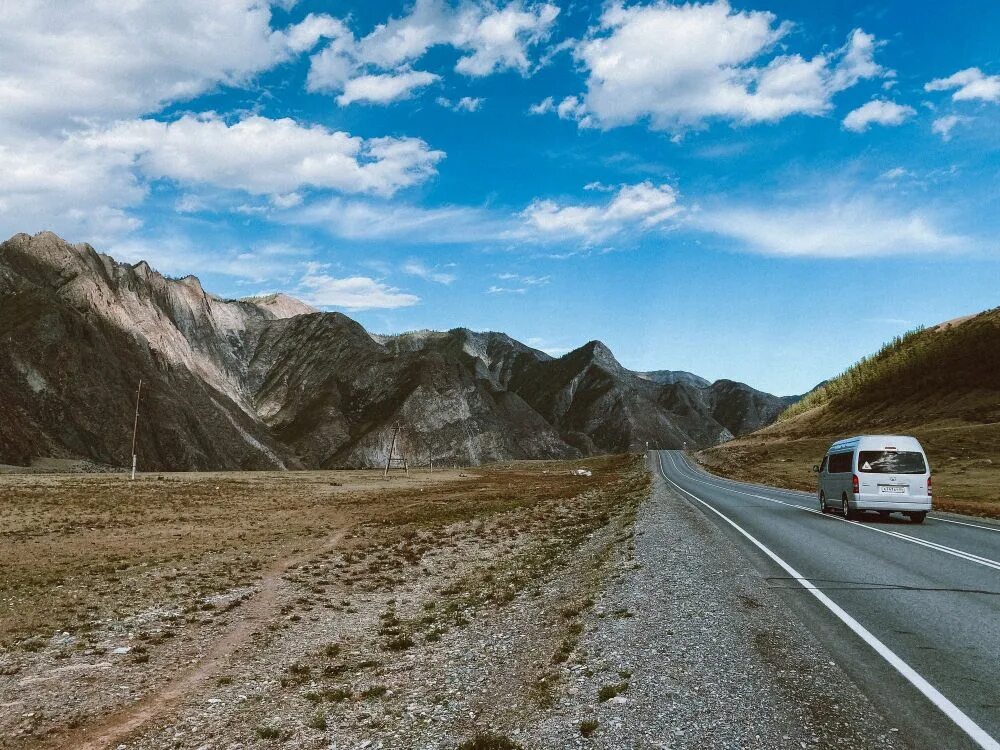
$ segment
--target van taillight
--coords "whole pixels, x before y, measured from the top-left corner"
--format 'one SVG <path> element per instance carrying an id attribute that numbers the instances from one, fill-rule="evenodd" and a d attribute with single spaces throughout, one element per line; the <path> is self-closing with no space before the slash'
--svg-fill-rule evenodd
<path id="1" fill-rule="evenodd" d="M 860 488 L 859 477 L 855 474 L 853 477 L 853 491 L 856 495 L 860 492 Z"/>
<path id="2" fill-rule="evenodd" d="M 932 477 L 928 475 L 927 484 L 927 495 L 930 496 L 932 495 Z"/>

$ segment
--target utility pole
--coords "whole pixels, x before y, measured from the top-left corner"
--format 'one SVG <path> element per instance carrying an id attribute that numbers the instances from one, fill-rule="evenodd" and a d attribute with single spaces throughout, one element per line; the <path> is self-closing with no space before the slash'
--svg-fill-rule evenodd
<path id="1" fill-rule="evenodd" d="M 136 405 L 134 423 L 132 442 L 132 465 L 131 480 L 135 480 L 136 470 L 137 465 L 136 444 L 137 430 L 139 411 L 139 404 L 141 393 L 142 380 L 140 377 L 137 392 Z"/>
<path id="2" fill-rule="evenodd" d="M 384 478 L 388 478 L 388 473 L 391 468 L 402 468 L 408 476 L 408 469 L 402 442 L 402 434 L 403 428 L 401 422 L 396 422 L 392 428 L 392 434 L 389 452 L 384 471 Z M 395 456 L 396 452 L 397 442 L 399 446 L 399 456 Z"/>

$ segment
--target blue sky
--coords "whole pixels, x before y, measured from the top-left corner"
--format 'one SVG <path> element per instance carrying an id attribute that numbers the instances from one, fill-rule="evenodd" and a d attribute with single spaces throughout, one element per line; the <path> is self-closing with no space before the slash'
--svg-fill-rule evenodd
<path id="1" fill-rule="evenodd" d="M 284 290 L 323 309 L 344 311 L 377 333 L 460 326 L 505 332 L 556 355 L 597 337 L 634 369 L 687 369 L 709 378 L 731 377 L 779 394 L 802 392 L 903 331 L 997 305 L 1000 141 L 1000 6 L 992 2 L 735 2 L 727 3 L 466 1 L 265 3 L 255 0 L 93 3 L 83 20 L 49 2 L 21 0 L 0 32 L 0 229 L 5 235 L 50 229 L 131 262 L 144 259 L 171 275 L 197 274 L 211 292 L 234 297 Z"/>

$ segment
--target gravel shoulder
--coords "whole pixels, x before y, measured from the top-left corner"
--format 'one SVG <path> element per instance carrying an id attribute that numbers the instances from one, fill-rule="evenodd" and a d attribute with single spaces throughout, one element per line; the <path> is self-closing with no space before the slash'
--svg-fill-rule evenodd
<path id="1" fill-rule="evenodd" d="M 575 696 L 568 696 L 539 726 L 526 746 L 618 748 L 776 748 L 803 747 L 897 748 L 906 746 L 892 726 L 863 695 L 742 555 L 721 530 L 677 494 L 655 472 L 650 498 L 638 511 L 634 543 L 625 551 L 586 624 L 587 635 L 581 642 L 581 663 L 575 671 Z M 582 739 L 580 724 L 588 720 L 598 722 L 589 739 Z M 598 693 L 612 684 L 623 692 L 602 702 Z"/>

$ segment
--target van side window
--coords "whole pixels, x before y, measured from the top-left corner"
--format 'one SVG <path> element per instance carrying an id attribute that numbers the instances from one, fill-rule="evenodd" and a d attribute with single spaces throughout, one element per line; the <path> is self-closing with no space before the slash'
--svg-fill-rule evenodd
<path id="1" fill-rule="evenodd" d="M 851 452 L 833 454 L 829 456 L 829 473 L 847 473 L 852 471 L 853 453 Z"/>
<path id="2" fill-rule="evenodd" d="M 827 471 L 828 457 L 824 456 L 820 468 L 820 473 Z"/>

